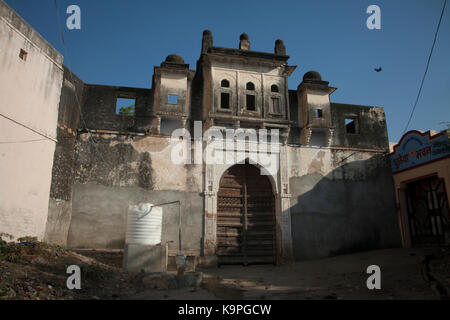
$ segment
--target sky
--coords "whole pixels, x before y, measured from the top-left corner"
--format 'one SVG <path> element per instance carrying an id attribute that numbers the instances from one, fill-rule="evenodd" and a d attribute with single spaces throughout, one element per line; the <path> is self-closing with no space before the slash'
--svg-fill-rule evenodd
<path id="1" fill-rule="evenodd" d="M 158 66 L 169 54 L 178 53 L 193 70 L 200 55 L 203 29 L 212 30 L 215 46 L 237 48 L 240 34 L 244 32 L 249 35 L 252 51 L 273 52 L 275 39 L 283 39 L 289 57 L 288 64 L 298 66 L 289 79 L 289 88 L 295 90 L 308 70 L 317 70 L 330 85 L 339 89 L 330 96 L 332 102 L 378 106 L 385 109 L 390 141 L 397 142 L 403 133 L 418 92 L 443 4 L 443 0 L 307 0 L 248 1 L 184 0 L 159 1 L 147 0 L 57 0 L 67 51 L 62 44 L 54 0 L 5 0 L 9 5 L 64 56 L 64 63 L 85 83 L 150 88 L 154 66 Z M 441 131 L 446 128 L 445 122 L 450 122 L 450 2 L 446 7 L 420 99 L 408 129 Z M 68 30 L 66 8 L 71 5 L 78 5 L 81 10 L 81 30 Z M 381 11 L 381 29 L 369 30 L 365 23 L 370 14 L 365 12 L 369 5 L 378 5 Z M 383 67 L 381 72 L 374 72 L 375 67 Z"/>

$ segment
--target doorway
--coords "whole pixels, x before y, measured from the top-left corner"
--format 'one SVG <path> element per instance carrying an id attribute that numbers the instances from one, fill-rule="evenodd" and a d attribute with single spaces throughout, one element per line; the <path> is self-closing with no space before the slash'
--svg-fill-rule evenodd
<path id="1" fill-rule="evenodd" d="M 407 210 L 411 239 L 411 243 L 413 247 L 422 246 L 441 246 L 445 245 L 446 235 L 449 231 L 449 212 L 448 203 L 443 180 L 435 176 L 434 176 L 411 182 L 407 184 L 406 195 Z"/>
<path id="2" fill-rule="evenodd" d="M 276 251 L 276 228 L 275 199 L 271 182 L 267 176 L 261 175 L 259 167 L 249 164 L 237 164 L 228 169 L 223 175 L 220 182 L 217 207 L 217 242 L 216 252 L 219 264 L 256 264 L 275 263 Z"/>

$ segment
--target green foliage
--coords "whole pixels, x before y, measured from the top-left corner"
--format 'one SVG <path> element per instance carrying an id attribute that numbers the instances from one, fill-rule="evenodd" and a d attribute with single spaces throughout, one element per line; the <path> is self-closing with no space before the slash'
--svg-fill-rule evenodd
<path id="1" fill-rule="evenodd" d="M 121 107 L 119 110 L 119 115 L 126 116 L 130 116 L 134 115 L 135 110 L 135 106 L 133 105 L 126 107 Z"/>
<path id="2" fill-rule="evenodd" d="M 20 242 L 37 242 L 37 237 L 26 236 L 24 237 L 18 238 L 17 241 Z"/>

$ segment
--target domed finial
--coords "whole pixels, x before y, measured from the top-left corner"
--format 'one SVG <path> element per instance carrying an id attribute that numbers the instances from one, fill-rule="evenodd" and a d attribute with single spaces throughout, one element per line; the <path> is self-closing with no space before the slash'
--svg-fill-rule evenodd
<path id="1" fill-rule="evenodd" d="M 165 62 L 169 63 L 180 64 L 184 64 L 184 60 L 180 55 L 176 54 L 171 54 L 166 57 Z"/>
<path id="2" fill-rule="evenodd" d="M 239 47 L 240 50 L 244 50 L 249 51 L 250 49 L 250 43 L 248 35 L 246 33 L 242 33 L 240 36 L 240 40 Z"/>
<path id="3" fill-rule="evenodd" d="M 311 70 L 304 74 L 303 79 L 303 81 L 322 81 L 322 79 L 320 73 L 316 71 Z"/>
<path id="4" fill-rule="evenodd" d="M 209 30 L 205 30 L 203 31 L 202 44 L 202 49 L 201 53 L 207 53 L 208 49 L 213 46 L 213 39 L 212 32 Z"/>
<path id="5" fill-rule="evenodd" d="M 279 39 L 277 39 L 275 43 L 275 46 L 274 51 L 276 55 L 286 55 L 286 49 L 283 40 Z"/>

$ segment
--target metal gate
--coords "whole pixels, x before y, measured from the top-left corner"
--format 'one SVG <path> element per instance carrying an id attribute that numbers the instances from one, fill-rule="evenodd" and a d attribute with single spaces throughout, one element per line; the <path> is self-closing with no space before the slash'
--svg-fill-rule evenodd
<path id="1" fill-rule="evenodd" d="M 408 217 L 411 237 L 412 246 L 440 246 L 445 245 L 446 239 L 446 235 L 449 231 L 448 214 L 448 204 L 445 189 L 443 184 L 443 180 L 435 177 L 428 178 L 408 183 L 406 192 Z"/>
<path id="2" fill-rule="evenodd" d="M 275 201 L 270 180 L 265 176 L 260 174 L 260 169 L 250 164 L 238 164 L 227 170 L 222 177 L 218 193 L 217 220 L 217 244 L 216 253 L 219 259 L 219 264 L 250 264 L 275 263 L 276 248 L 275 243 Z"/>

